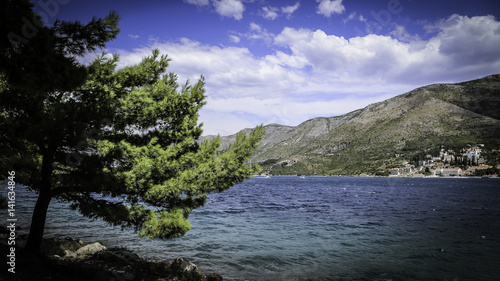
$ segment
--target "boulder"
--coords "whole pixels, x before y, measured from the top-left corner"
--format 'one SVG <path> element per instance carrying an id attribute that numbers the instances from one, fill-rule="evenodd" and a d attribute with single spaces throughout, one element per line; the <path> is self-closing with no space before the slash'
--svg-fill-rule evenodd
<path id="1" fill-rule="evenodd" d="M 65 254 L 64 254 L 63 258 L 77 258 L 77 256 L 76 252 L 68 250 L 65 250 Z"/>
<path id="2" fill-rule="evenodd" d="M 99 252 L 93 257 L 99 260 L 109 263 L 117 263 L 123 265 L 129 265 L 141 262 L 143 261 L 138 255 L 125 248 L 110 248 Z"/>
<path id="3" fill-rule="evenodd" d="M 205 276 L 202 270 L 198 269 L 196 265 L 187 260 L 181 258 L 177 258 L 170 266 L 171 273 L 173 277 L 183 281 L 203 281 Z"/>
<path id="4" fill-rule="evenodd" d="M 132 281 L 133 280 L 136 278 L 133 274 L 125 272 L 126 271 L 112 271 L 112 275 L 113 274 L 115 278 L 114 280 Z M 111 280 L 113 280 L 112 278 Z"/>
<path id="5" fill-rule="evenodd" d="M 81 240 L 77 240 L 70 238 L 58 238 L 55 237 L 51 238 L 43 239 L 40 249 L 41 252 L 48 256 L 58 255 L 59 256 L 65 256 L 67 251 L 74 252 L 80 248 L 85 245 Z"/>
<path id="6" fill-rule="evenodd" d="M 91 244 L 82 247 L 77 250 L 76 253 L 79 256 L 90 254 L 93 254 L 97 252 L 105 250 L 106 248 L 105 246 L 98 242 Z"/>
<path id="7" fill-rule="evenodd" d="M 211 274 L 207 276 L 206 277 L 206 281 L 223 281 L 223 277 L 221 275 L 214 273 Z"/>

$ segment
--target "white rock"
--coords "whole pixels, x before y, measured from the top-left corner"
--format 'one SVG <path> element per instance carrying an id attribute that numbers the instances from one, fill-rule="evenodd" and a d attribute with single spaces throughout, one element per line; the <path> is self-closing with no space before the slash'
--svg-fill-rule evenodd
<path id="1" fill-rule="evenodd" d="M 77 250 L 76 253 L 77 255 L 81 255 L 92 254 L 101 251 L 105 250 L 106 248 L 105 246 L 98 242 L 91 244 L 82 247 Z"/>

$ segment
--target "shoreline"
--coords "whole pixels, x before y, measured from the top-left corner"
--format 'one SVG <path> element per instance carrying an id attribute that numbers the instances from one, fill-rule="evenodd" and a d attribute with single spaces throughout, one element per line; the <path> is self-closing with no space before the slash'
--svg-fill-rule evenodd
<path id="1" fill-rule="evenodd" d="M 466 176 L 425 176 L 421 177 L 407 176 L 389 176 L 367 175 L 268 175 L 264 176 L 260 175 L 255 175 L 250 178 L 256 178 L 263 179 L 275 177 L 292 177 L 299 178 L 301 177 L 306 178 L 310 177 L 323 178 L 334 178 L 338 177 L 345 178 L 395 178 L 418 179 L 500 179 L 500 177 L 488 177 Z"/>
<path id="2" fill-rule="evenodd" d="M 99 242 L 95 242 L 91 244 L 85 244 L 80 240 L 67 237 L 61 238 L 55 237 L 43 239 L 39 255 L 33 254 L 24 248 L 27 235 L 20 235 L 16 241 L 16 250 L 15 269 L 14 273 L 8 271 L 8 263 L 4 263 L 1 268 L 2 272 L 1 277 L 5 274 L 6 280 L 20 281 L 25 280 L 54 280 L 59 281 L 68 280 L 81 281 L 92 280 L 99 281 L 120 280 L 131 281 L 137 280 L 146 281 L 222 281 L 223 277 L 216 273 L 211 273 L 207 275 L 193 263 L 183 258 L 177 258 L 170 262 L 153 259 L 145 259 L 125 247 L 113 247 L 109 248 Z M 7 253 L 11 246 L 6 243 L 8 231 L 5 227 L 0 227 L 0 248 L 2 253 Z"/>

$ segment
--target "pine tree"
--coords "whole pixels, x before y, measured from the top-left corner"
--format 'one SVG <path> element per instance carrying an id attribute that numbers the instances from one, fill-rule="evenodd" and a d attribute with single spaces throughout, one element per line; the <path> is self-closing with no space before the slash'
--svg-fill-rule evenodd
<path id="1" fill-rule="evenodd" d="M 51 27 L 43 26 L 27 1 L 2 1 L 2 17 L 16 10 L 17 14 L 2 19 L 2 26 L 9 26 L 10 40 L 2 40 L 0 62 L 0 142 L 1 146 L 0 167 L 2 171 L 16 170 L 17 180 L 38 192 L 31 228 L 26 247 L 33 251 L 38 251 L 43 235 L 47 209 L 53 197 L 71 202 L 73 207 L 89 218 L 101 218 L 109 224 L 135 228 L 141 237 L 168 238 L 181 236 L 191 228 L 187 218 L 191 211 L 205 204 L 208 193 L 224 191 L 259 170 L 258 166 L 249 167 L 245 163 L 264 134 L 261 125 L 249 135 L 240 134 L 233 145 L 219 152 L 220 138 L 201 142 L 202 126 L 198 121 L 198 112 L 205 103 L 203 76 L 197 83 L 179 85 L 175 74 L 165 72 L 170 60 L 156 50 L 137 65 L 117 70 L 118 56 L 103 54 L 88 66 L 80 65 L 74 57 L 104 46 L 118 34 L 118 16 L 114 11 L 104 19 L 94 19 L 88 24 L 56 21 Z M 34 18 L 37 23 L 37 33 L 29 39 L 21 37 L 24 21 L 19 21 L 18 17 Z M 37 59 L 40 64 L 32 65 Z"/>

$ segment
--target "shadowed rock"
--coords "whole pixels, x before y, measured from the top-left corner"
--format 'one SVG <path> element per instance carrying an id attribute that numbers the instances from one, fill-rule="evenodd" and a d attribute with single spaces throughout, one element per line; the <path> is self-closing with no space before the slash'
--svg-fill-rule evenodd
<path id="1" fill-rule="evenodd" d="M 192 281 L 203 281 L 205 276 L 202 270 L 198 269 L 196 265 L 187 260 L 185 260 L 181 258 L 178 258 L 174 260 L 170 267 L 173 276 L 178 278 L 179 280 Z"/>

